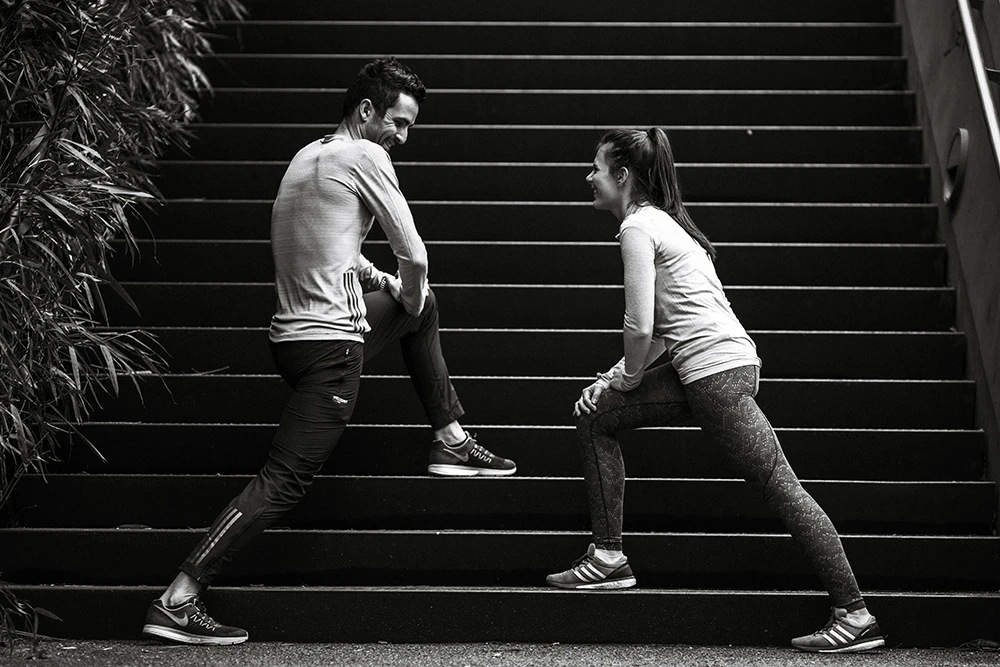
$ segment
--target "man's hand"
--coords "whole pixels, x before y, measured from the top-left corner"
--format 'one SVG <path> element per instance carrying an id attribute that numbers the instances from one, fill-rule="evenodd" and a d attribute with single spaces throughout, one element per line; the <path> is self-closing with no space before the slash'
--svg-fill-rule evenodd
<path id="1" fill-rule="evenodd" d="M 602 382 L 595 382 L 583 390 L 580 398 L 576 401 L 573 412 L 574 416 L 579 417 L 583 414 L 589 414 L 595 410 L 601 396 L 606 389 L 606 385 Z"/>
<path id="2" fill-rule="evenodd" d="M 387 276 L 386 283 L 386 289 L 394 300 L 401 303 L 401 280 L 398 274 L 393 276 Z"/>

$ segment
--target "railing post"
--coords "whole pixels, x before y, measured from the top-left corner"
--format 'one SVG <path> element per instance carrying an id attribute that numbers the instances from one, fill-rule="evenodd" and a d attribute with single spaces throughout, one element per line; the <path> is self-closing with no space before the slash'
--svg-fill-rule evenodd
<path id="1" fill-rule="evenodd" d="M 997 173 L 1000 177 L 1000 125 L 987 78 L 988 72 L 983 60 L 978 37 L 972 20 L 970 0 L 956 0 L 960 15 L 972 66 L 973 73 L 984 115 Z"/>

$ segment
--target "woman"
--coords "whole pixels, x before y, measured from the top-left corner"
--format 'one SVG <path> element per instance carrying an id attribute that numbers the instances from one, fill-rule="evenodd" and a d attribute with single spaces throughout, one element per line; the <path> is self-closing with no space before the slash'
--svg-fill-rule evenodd
<path id="1" fill-rule="evenodd" d="M 546 577 L 549 584 L 563 588 L 611 589 L 635 586 L 635 579 L 622 550 L 622 521 L 625 472 L 616 433 L 631 428 L 695 422 L 780 517 L 803 550 L 831 596 L 834 607 L 829 623 L 819 632 L 792 640 L 793 647 L 806 651 L 858 651 L 885 645 L 880 628 L 867 610 L 838 535 L 828 516 L 802 487 L 783 454 L 772 427 L 755 402 L 760 365 L 755 346 L 732 311 L 714 268 L 715 249 L 689 216 L 681 199 L 671 148 L 664 130 L 655 127 L 647 131 L 624 129 L 609 132 L 601 139 L 588 181 L 593 190 L 595 208 L 610 211 L 620 223 L 619 238 L 624 266 L 625 307 L 623 359 L 584 390 L 573 408 L 581 441 L 594 543 L 569 570 Z M 670 362 L 649 368 L 666 351 Z"/>

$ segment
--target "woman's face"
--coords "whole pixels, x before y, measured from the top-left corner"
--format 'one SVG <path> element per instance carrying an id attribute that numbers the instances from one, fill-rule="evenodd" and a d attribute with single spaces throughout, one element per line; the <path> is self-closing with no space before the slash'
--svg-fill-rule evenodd
<path id="1" fill-rule="evenodd" d="M 599 210 L 615 210 L 620 207 L 623 194 L 623 190 L 612 173 L 605 159 L 607 145 L 601 145 L 593 162 L 592 169 L 586 179 L 593 192 L 593 206 Z"/>

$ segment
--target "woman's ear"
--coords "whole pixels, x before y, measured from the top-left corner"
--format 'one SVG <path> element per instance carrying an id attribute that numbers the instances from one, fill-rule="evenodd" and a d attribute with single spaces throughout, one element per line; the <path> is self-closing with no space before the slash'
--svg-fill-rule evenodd
<path id="1" fill-rule="evenodd" d="M 629 174 L 627 167 L 621 167 L 616 178 L 618 185 L 622 187 L 628 178 Z"/>

